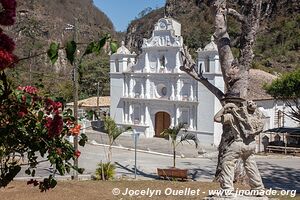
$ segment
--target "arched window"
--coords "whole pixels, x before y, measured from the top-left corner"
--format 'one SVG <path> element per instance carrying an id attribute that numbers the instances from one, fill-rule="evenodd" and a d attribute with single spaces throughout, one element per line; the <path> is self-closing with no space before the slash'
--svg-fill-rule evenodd
<path id="1" fill-rule="evenodd" d="M 117 60 L 115 60 L 115 72 L 119 72 L 120 71 L 119 66 L 119 61 Z"/>
<path id="2" fill-rule="evenodd" d="M 163 69 L 164 68 L 166 67 L 166 59 L 164 55 L 160 58 L 160 65 Z"/>

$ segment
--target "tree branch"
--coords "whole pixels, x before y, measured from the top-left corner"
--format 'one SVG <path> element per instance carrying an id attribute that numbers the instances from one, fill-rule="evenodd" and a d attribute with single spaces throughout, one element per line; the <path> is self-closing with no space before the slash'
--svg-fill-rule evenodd
<path id="1" fill-rule="evenodd" d="M 227 11 L 228 14 L 232 16 L 240 22 L 243 23 L 245 21 L 244 17 L 245 16 L 239 13 L 239 12 L 234 9 L 230 8 L 228 8 Z"/>
<path id="2" fill-rule="evenodd" d="M 195 63 L 188 51 L 186 45 L 182 51 L 181 49 L 181 54 L 182 64 L 183 64 L 180 68 L 181 70 L 185 72 L 189 75 L 196 80 L 200 82 L 211 92 L 217 97 L 220 102 L 221 102 L 221 99 L 224 98 L 224 94 L 220 89 L 216 87 L 208 81 L 208 79 L 204 77 L 203 76 L 202 72 L 197 73 L 196 69 L 195 68 Z"/>

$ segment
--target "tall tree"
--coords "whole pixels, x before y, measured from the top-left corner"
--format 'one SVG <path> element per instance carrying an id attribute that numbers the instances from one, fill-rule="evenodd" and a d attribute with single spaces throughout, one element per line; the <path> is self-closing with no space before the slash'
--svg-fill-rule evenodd
<path id="1" fill-rule="evenodd" d="M 252 64 L 254 55 L 253 52 L 253 47 L 256 39 L 256 35 L 258 31 L 260 22 L 262 19 L 262 10 L 267 14 L 269 2 L 265 2 L 264 7 L 266 9 L 262 9 L 262 0 L 255 0 L 237 1 L 236 3 L 241 7 L 240 12 L 227 6 L 227 0 L 207 0 L 206 2 L 210 7 L 214 20 L 215 31 L 213 36 L 217 45 L 220 58 L 220 63 L 224 81 L 225 83 L 225 93 L 224 93 L 212 84 L 203 76 L 202 72 L 197 72 L 196 70 L 195 63 L 191 57 L 186 47 L 182 51 L 182 59 L 183 65 L 181 69 L 191 76 L 191 77 L 200 82 L 217 97 L 224 107 L 224 101 L 221 100 L 227 97 L 244 99 L 248 99 L 247 95 L 249 74 L 249 70 Z M 231 44 L 231 40 L 228 33 L 227 20 L 227 15 L 230 15 L 240 23 L 241 28 L 241 32 L 238 38 L 234 38 L 240 51 L 239 55 L 236 59 L 232 53 Z M 217 180 L 221 171 L 220 166 L 221 158 L 229 141 L 225 134 L 224 125 L 223 128 L 223 133 L 219 148 L 219 157 L 216 175 Z"/>
<path id="2" fill-rule="evenodd" d="M 300 69 L 296 70 L 296 71 L 286 74 L 275 80 L 269 85 L 266 86 L 266 91 L 276 99 L 284 101 L 289 108 L 290 108 L 290 112 L 286 114 L 291 118 L 296 121 L 300 123 Z"/>

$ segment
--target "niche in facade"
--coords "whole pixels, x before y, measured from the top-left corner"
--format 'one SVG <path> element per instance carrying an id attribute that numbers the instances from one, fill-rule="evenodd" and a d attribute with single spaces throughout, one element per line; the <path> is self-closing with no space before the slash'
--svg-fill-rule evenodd
<path id="1" fill-rule="evenodd" d="M 166 97 L 168 93 L 168 91 L 167 87 L 163 84 L 158 84 L 156 88 L 158 97 L 161 98 Z"/>

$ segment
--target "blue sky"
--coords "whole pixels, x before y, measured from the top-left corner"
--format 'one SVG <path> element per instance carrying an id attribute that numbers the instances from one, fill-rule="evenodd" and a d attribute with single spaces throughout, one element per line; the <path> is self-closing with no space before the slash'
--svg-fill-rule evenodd
<path id="1" fill-rule="evenodd" d="M 125 31 L 127 27 L 131 20 L 138 16 L 139 13 L 143 10 L 148 7 L 154 8 L 159 7 L 163 7 L 165 3 L 165 0 L 94 0 L 94 4 L 110 18 L 113 23 L 116 30 L 119 31 Z"/>

